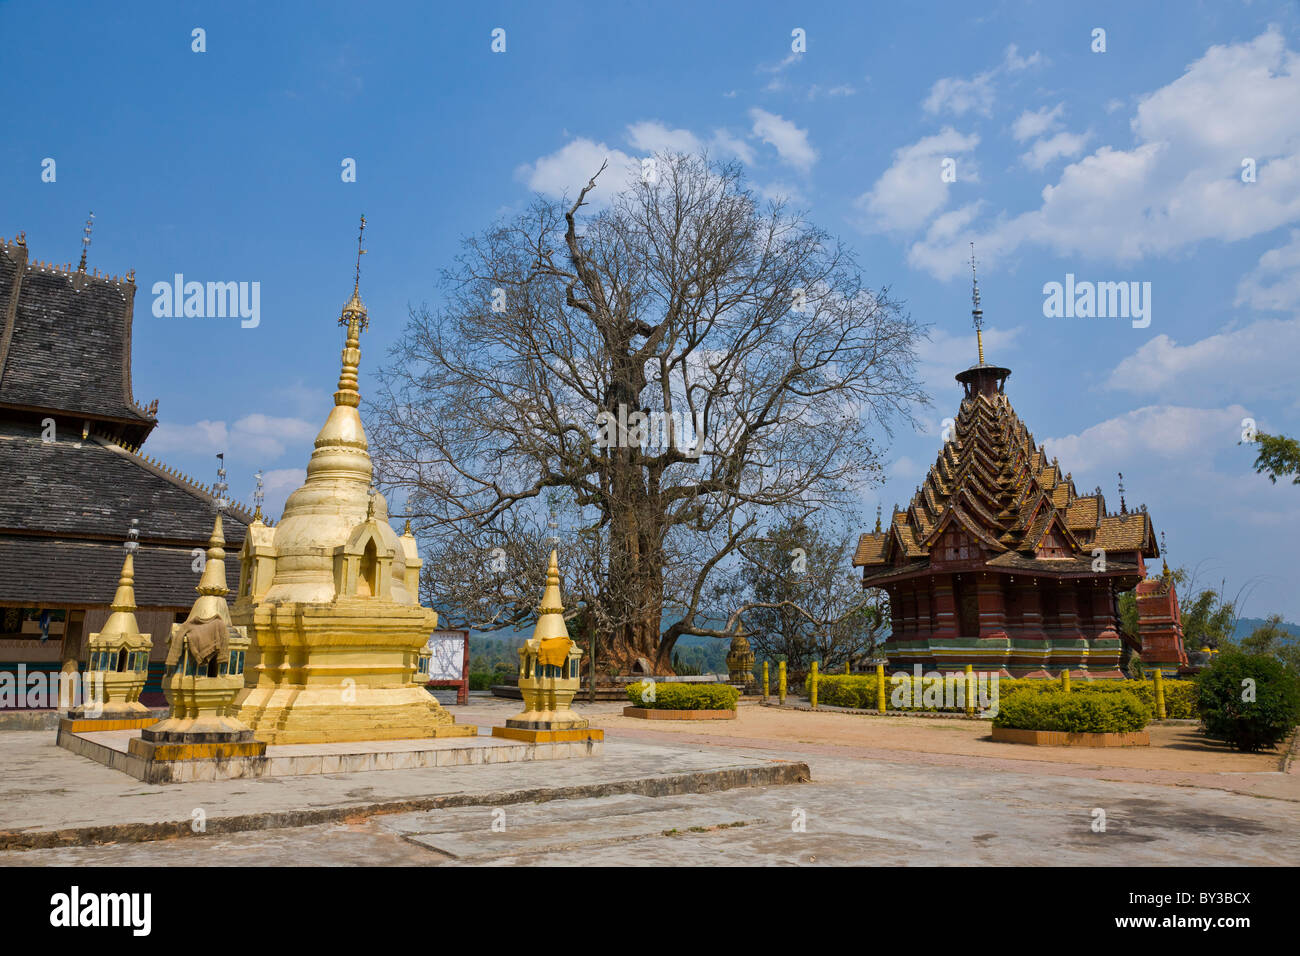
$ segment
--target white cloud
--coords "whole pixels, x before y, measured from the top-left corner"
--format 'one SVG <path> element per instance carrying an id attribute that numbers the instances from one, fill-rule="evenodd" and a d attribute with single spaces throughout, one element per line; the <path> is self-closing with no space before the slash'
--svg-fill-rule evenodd
<path id="1" fill-rule="evenodd" d="M 605 161 L 609 165 L 597 181 L 597 185 L 588 198 L 594 203 L 605 201 L 625 186 L 628 177 L 640 169 L 640 161 L 622 151 L 580 136 L 572 140 L 555 152 L 539 158 L 535 163 L 520 165 L 515 176 L 531 190 L 552 198 L 567 197 L 573 200 Z"/>
<path id="2" fill-rule="evenodd" d="M 1006 49 L 1002 63 L 969 79 L 953 77 L 942 78 L 934 83 L 929 94 L 922 104 L 925 111 L 932 114 L 938 114 L 945 111 L 960 116 L 972 111 L 985 116 L 990 116 L 995 98 L 995 81 L 1004 74 L 1020 71 L 1043 61 L 1038 51 L 1027 57 L 1020 57 L 1014 44 Z"/>
<path id="3" fill-rule="evenodd" d="M 272 461 L 282 456 L 289 446 L 305 444 L 318 432 L 321 424 L 295 418 L 279 418 L 255 413 L 242 417 L 229 427 L 225 421 L 204 420 L 188 425 L 160 423 L 149 439 L 149 451 L 161 454 L 172 453 L 195 454 L 238 453 L 241 459 Z"/>
<path id="4" fill-rule="evenodd" d="M 1022 162 L 1030 169 L 1041 170 L 1051 162 L 1059 158 L 1068 158 L 1080 155 L 1090 135 L 1061 132 L 1053 136 L 1035 141 L 1029 150 L 1021 156 Z"/>
<path id="5" fill-rule="evenodd" d="M 710 144 L 710 149 L 721 158 L 733 156 L 747 165 L 753 165 L 755 160 L 753 148 L 742 139 L 723 129 L 716 129 Z"/>
<path id="6" fill-rule="evenodd" d="M 636 149 L 646 154 L 663 152 L 674 153 L 699 153 L 703 145 L 697 136 L 685 129 L 671 129 L 659 121 L 642 121 L 628 126 L 628 141 Z"/>
<path id="7" fill-rule="evenodd" d="M 1256 268 L 1239 282 L 1235 305 L 1247 304 L 1253 309 L 1269 311 L 1285 311 L 1300 310 L 1300 230 L 1292 230 L 1288 245 L 1266 252 L 1261 258 Z"/>
<path id="8" fill-rule="evenodd" d="M 971 79 L 953 78 L 943 78 L 935 82 L 923 105 L 926 112 L 937 114 L 945 110 L 959 116 L 973 111 L 985 116 L 990 115 L 995 97 L 993 86 L 993 73 L 985 72 Z"/>
<path id="9" fill-rule="evenodd" d="M 1058 458 L 1063 471 L 1071 471 L 1078 483 L 1084 484 L 1083 475 L 1108 475 L 1137 461 L 1158 460 L 1166 464 L 1182 460 L 1205 460 L 1207 448 L 1231 448 L 1239 440 L 1242 417 L 1250 414 L 1241 405 L 1234 405 L 1223 408 L 1201 408 L 1172 405 L 1153 405 L 1139 408 L 1089 427 L 1081 432 L 1044 441 L 1048 456 Z"/>
<path id="10" fill-rule="evenodd" d="M 1271 30 L 1248 42 L 1212 47 L 1176 80 L 1141 99 L 1131 125 L 1138 144 L 1127 150 L 1105 146 L 1065 168 L 1057 185 L 1044 187 L 1040 208 L 998 221 L 984 234 L 928 236 L 909 249 L 909 262 L 946 280 L 962 270 L 962 251 L 973 238 L 987 263 L 1024 244 L 1042 244 L 1060 253 L 1126 263 L 1151 255 L 1166 255 L 1207 239 L 1230 241 L 1251 237 L 1300 220 L 1300 82 L 1300 58 Z M 1257 183 L 1243 183 L 1239 177 L 1243 155 L 1256 159 Z"/>
<path id="11" fill-rule="evenodd" d="M 1013 136 L 1018 142 L 1022 142 L 1039 137 L 1050 130 L 1060 125 L 1060 117 L 1064 110 L 1064 103 L 1050 109 L 1046 107 L 1036 111 L 1024 111 L 1013 124 L 1012 129 Z"/>
<path id="12" fill-rule="evenodd" d="M 782 161 L 804 172 L 809 171 L 818 158 L 817 151 L 809 144 L 807 131 L 800 129 L 792 122 L 782 117 L 759 108 L 753 108 L 748 112 L 753 122 L 752 133 L 775 148 Z"/>
<path id="13" fill-rule="evenodd" d="M 1118 364 L 1104 383 L 1106 388 L 1137 394 L 1157 395 L 1167 401 L 1191 399 L 1208 393 L 1250 401 L 1264 399 L 1295 399 L 1294 357 L 1300 350 L 1300 317 L 1286 320 L 1261 320 L 1184 345 L 1179 344 L 1167 334 L 1156 335 Z"/>
<path id="14" fill-rule="evenodd" d="M 846 84 L 842 84 L 827 88 L 822 87 L 818 84 L 814 84 L 808 89 L 807 98 L 810 100 L 815 100 L 823 96 L 832 98 L 844 96 L 850 96 L 855 95 L 856 90 L 853 86 Z"/>
<path id="15" fill-rule="evenodd" d="M 870 190 L 856 200 L 856 205 L 868 215 L 871 228 L 887 231 L 905 231 L 919 228 L 948 203 L 950 183 L 943 182 L 941 175 L 942 159 L 962 156 L 973 150 L 980 142 L 977 134 L 964 135 L 947 126 L 941 131 L 895 151 L 892 165 L 883 173 Z M 958 181 L 978 181 L 978 172 L 972 159 L 961 159 L 958 170 Z"/>

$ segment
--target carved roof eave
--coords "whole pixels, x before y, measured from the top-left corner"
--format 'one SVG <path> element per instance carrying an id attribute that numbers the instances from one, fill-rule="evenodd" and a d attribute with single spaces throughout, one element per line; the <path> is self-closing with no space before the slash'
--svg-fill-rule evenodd
<path id="1" fill-rule="evenodd" d="M 1000 553 L 1008 550 L 1003 544 L 993 537 L 959 505 L 952 505 L 936 525 L 934 529 L 920 545 L 927 551 L 931 550 L 935 542 L 949 523 L 955 521 L 959 522 L 964 529 L 989 546 L 993 550 Z"/>

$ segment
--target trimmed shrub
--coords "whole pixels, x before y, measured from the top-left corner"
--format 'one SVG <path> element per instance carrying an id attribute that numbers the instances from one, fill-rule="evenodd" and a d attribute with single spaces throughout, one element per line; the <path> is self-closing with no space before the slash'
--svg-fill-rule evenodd
<path id="1" fill-rule="evenodd" d="M 1206 734 L 1224 740 L 1235 749 L 1250 752 L 1273 747 L 1288 736 L 1300 721 L 1300 678 L 1272 656 L 1228 652 L 1217 655 L 1211 665 L 1197 676 L 1200 715 Z M 1253 700 L 1248 699 L 1245 682 L 1253 682 Z"/>
<path id="2" fill-rule="evenodd" d="M 1141 731 L 1151 719 L 1151 711 L 1132 692 L 1122 691 L 1097 693 L 1086 690 L 1067 693 L 1053 690 L 1041 693 L 1021 693 L 1001 701 L 999 712 L 993 720 L 994 726 L 1017 729 L 1077 733 L 1119 733 Z"/>
<path id="3" fill-rule="evenodd" d="M 740 689 L 726 684 L 654 682 L 654 700 L 643 700 L 642 695 L 648 682 L 639 681 L 627 686 L 627 696 L 630 703 L 635 706 L 650 709 L 679 710 L 736 710 Z"/>

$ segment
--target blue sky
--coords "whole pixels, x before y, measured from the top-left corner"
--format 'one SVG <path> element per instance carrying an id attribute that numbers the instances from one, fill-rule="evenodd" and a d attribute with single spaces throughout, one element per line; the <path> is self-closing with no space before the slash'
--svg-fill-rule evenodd
<path id="1" fill-rule="evenodd" d="M 1255 584 L 1246 614 L 1300 616 L 1294 543 L 1300 536 L 1300 489 L 1255 476 L 1239 439 L 1244 416 L 1266 431 L 1300 432 L 1295 354 L 1300 346 L 1300 15 L 1291 3 L 1055 5 L 1006 1 L 977 11 L 974 4 L 477 4 L 469 11 L 425 4 L 0 5 L 11 91 L 0 149 L 0 234 L 26 233 L 33 258 L 75 263 L 87 211 L 97 216 L 90 263 L 113 274 L 135 268 L 134 390 L 141 403 L 158 397 L 161 425 L 147 449 L 208 482 L 215 451 L 226 451 L 233 493 L 248 501 L 257 467 L 269 474 L 268 509 L 275 513 L 298 481 L 333 390 L 342 336 L 335 320 L 350 291 L 358 214 L 369 219 L 363 290 L 373 324 L 363 340 L 363 386 L 414 304 L 438 305 L 438 275 L 465 236 L 522 207 L 534 192 L 575 191 L 605 156 L 632 163 L 655 149 L 699 146 L 742 161 L 753 189 L 786 197 L 854 249 L 870 283 L 887 285 L 931 331 L 921 369 L 934 402 L 921 432 L 898 431 L 889 450 L 889 484 L 863 499 L 864 521 L 908 498 L 939 448 L 942 418 L 955 414 L 960 395 L 951 375 L 976 359 L 970 320 L 968 242 L 978 243 L 988 358 L 1014 370 L 1006 389 L 1019 413 L 1084 492 L 1099 484 L 1113 505 L 1121 469 L 1130 505 L 1146 502 L 1176 564 L 1201 565 L 1201 583 Z M 189 279 L 261 282 L 261 325 L 241 329 L 238 319 L 154 318 L 150 286 L 180 271 Z M 1151 283 L 1150 327 L 1115 318 L 1045 318 L 1043 285 L 1066 278 Z M 357 182 L 341 182 L 340 163 L 355 158 Z M 43 158 L 56 159 L 57 181 L 41 182 Z M 492 29 L 506 30 L 506 52 L 490 51 Z M 206 30 L 206 53 L 191 51 L 193 28 Z M 806 53 L 792 52 L 794 29 L 806 31 Z M 1094 28 L 1105 29 L 1106 52 L 1092 52 Z M 942 160 L 954 159 L 956 182 L 942 182 Z M 1241 181 L 1245 158 L 1255 159 L 1255 182 Z"/>

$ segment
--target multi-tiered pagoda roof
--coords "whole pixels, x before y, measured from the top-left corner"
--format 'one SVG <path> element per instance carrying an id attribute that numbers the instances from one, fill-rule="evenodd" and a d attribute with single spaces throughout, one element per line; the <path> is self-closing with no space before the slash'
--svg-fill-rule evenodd
<path id="1" fill-rule="evenodd" d="M 874 586 L 888 580 L 925 572 L 934 563 L 976 561 L 990 569 L 1007 569 L 1049 576 L 1094 575 L 1095 549 L 1105 551 L 1107 571 L 1141 575 L 1143 559 L 1159 555 L 1151 520 L 1144 507 L 1131 512 L 1123 502 L 1119 511 L 1109 512 L 1100 488 L 1089 494 L 1080 494 L 1070 473 L 1065 473 L 1021 421 L 1003 391 L 1008 370 L 980 364 L 957 375 L 967 389 L 951 433 L 908 506 L 895 510 L 887 527 L 861 535 L 852 563 L 864 569 L 864 586 Z M 945 531 L 956 527 L 970 544 L 946 547 Z M 947 553 L 963 546 L 967 554 Z"/>

